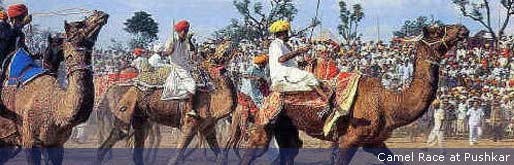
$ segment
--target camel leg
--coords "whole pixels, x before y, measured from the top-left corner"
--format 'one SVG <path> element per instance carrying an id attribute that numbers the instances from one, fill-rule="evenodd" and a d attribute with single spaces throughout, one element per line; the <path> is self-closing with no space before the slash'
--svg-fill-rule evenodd
<path id="1" fill-rule="evenodd" d="M 28 148 L 29 147 L 24 147 L 26 148 L 25 151 L 27 159 L 29 165 L 40 165 L 41 163 L 41 153 L 42 155 L 41 148 L 39 147 L 34 147 L 35 146 Z"/>
<path id="2" fill-rule="evenodd" d="M 384 142 L 379 142 L 378 144 L 370 145 L 365 145 L 363 148 L 363 150 L 376 156 L 377 158 L 378 156 L 378 154 L 383 153 L 387 155 L 393 155 L 392 151 L 388 148 Z M 386 161 L 385 164 L 402 164 L 399 162 L 390 162 Z"/>
<path id="3" fill-rule="evenodd" d="M 133 156 L 133 160 L 136 165 L 144 164 L 143 154 L 144 152 L 144 146 L 146 138 L 146 134 L 145 127 L 141 127 L 143 128 L 138 128 L 134 129 L 134 137 L 135 139 Z"/>
<path id="4" fill-rule="evenodd" d="M 187 147 L 191 142 L 198 130 L 198 122 L 197 120 L 193 118 L 188 116 L 184 116 L 185 118 L 184 124 L 182 127 L 178 143 L 177 149 L 179 149 L 178 153 L 175 158 L 169 160 L 167 164 L 176 164 L 180 161 L 186 160 L 185 159 L 184 154 Z"/>
<path id="5" fill-rule="evenodd" d="M 53 165 L 61 165 L 63 160 L 64 153 L 64 149 L 63 146 L 59 146 L 61 147 L 54 147 L 46 149 L 46 151 L 48 155 L 48 161 Z"/>
<path id="6" fill-rule="evenodd" d="M 222 164 L 227 164 L 228 158 L 228 154 L 230 150 L 230 148 L 234 148 L 234 152 L 235 152 L 237 157 L 240 158 L 242 157 L 239 155 L 238 148 L 236 148 L 240 146 L 237 145 L 241 138 L 241 131 L 240 126 L 241 114 L 240 110 L 239 110 L 241 106 L 238 106 L 238 109 L 234 112 L 232 116 L 232 120 L 230 126 L 229 135 L 223 150 Z"/>
<path id="7" fill-rule="evenodd" d="M 212 126 L 208 127 L 201 132 L 203 135 L 208 144 L 210 148 L 214 153 L 217 159 L 215 159 L 219 162 L 223 159 L 219 159 L 220 154 L 219 153 L 221 152 L 216 136 L 216 132 L 215 125 L 210 125 Z"/>
<path id="8" fill-rule="evenodd" d="M 97 159 L 95 164 L 101 164 L 101 163 L 104 159 L 106 153 L 110 151 L 113 146 L 119 141 L 126 137 L 128 135 L 119 129 L 115 128 L 113 130 L 112 129 L 108 138 L 107 138 L 99 148 L 97 152 Z"/>
<path id="9" fill-rule="evenodd" d="M 303 144 L 299 136 L 299 132 L 298 130 L 293 124 L 290 119 L 285 116 L 281 116 L 277 121 L 277 125 L 275 133 L 277 142 L 279 146 L 280 165 L 281 164 L 294 164 L 294 160 Z"/>
<path id="10" fill-rule="evenodd" d="M 149 144 L 153 145 L 151 147 L 150 153 L 149 151 L 147 155 L 145 161 L 149 164 L 156 164 L 153 162 L 155 162 L 157 158 L 157 154 L 160 144 L 162 140 L 162 135 L 160 130 L 160 126 L 158 124 L 154 123 L 151 130 L 152 130 L 151 139 L 155 139 Z"/>
<path id="11" fill-rule="evenodd" d="M 357 140 L 349 139 L 347 136 L 349 135 L 339 138 L 339 147 L 336 152 L 337 156 L 336 157 L 336 164 L 346 165 L 350 164 L 351 160 L 355 154 L 359 147 L 357 144 Z"/>
<path id="12" fill-rule="evenodd" d="M 256 126 L 255 130 L 252 130 L 250 134 L 249 146 L 244 153 L 240 164 L 248 165 L 252 163 L 256 158 L 264 154 L 267 150 L 272 136 L 272 132 L 268 129 L 262 126 Z"/>

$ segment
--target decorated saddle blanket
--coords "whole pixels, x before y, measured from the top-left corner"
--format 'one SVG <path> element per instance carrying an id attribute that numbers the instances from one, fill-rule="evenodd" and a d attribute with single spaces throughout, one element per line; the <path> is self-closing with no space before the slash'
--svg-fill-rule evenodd
<path id="1" fill-rule="evenodd" d="M 134 80 L 138 84 L 148 88 L 162 88 L 165 83 L 167 78 L 171 71 L 171 66 L 166 65 L 154 70 L 146 70 L 141 72 Z"/>
<path id="2" fill-rule="evenodd" d="M 11 60 L 10 64 L 8 68 L 8 80 L 7 85 L 24 85 L 27 83 L 40 75 L 44 74 L 47 71 L 38 65 L 36 63 L 28 53 L 22 48 L 21 48 L 17 50 L 17 51 L 13 56 Z"/>
<path id="3" fill-rule="evenodd" d="M 356 73 L 341 72 L 337 77 L 332 80 L 332 82 L 336 92 L 335 95 L 335 110 L 331 115 L 326 121 L 323 130 L 325 137 L 329 133 L 332 128 L 333 124 L 337 121 L 338 118 L 344 115 L 348 114 L 354 102 L 354 99 L 357 92 L 359 80 L 361 75 Z"/>
<path id="4" fill-rule="evenodd" d="M 288 109 L 307 109 L 316 110 L 316 113 L 319 113 L 328 107 L 332 104 L 333 108 L 332 114 L 326 119 L 323 129 L 324 134 L 327 135 L 330 130 L 337 119 L 342 116 L 348 114 L 354 102 L 354 98 L 357 92 L 358 84 L 360 78 L 359 74 L 340 73 L 337 77 L 333 79 L 330 85 L 324 85 L 322 86 L 325 93 L 333 93 L 334 99 L 332 103 L 322 99 L 317 92 L 313 91 L 305 92 L 288 92 L 286 93 L 272 92 L 270 96 L 265 98 L 263 106 L 256 116 L 256 124 L 261 125 L 265 125 L 274 120 L 284 107 Z"/>

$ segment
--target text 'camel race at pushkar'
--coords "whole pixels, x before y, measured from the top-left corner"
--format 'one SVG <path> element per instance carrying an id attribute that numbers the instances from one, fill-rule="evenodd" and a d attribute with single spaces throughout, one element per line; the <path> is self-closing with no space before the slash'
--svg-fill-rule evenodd
<path id="1" fill-rule="evenodd" d="M 418 153 L 413 152 L 404 155 L 396 154 L 391 155 L 384 153 L 380 153 L 377 155 L 377 159 L 382 162 L 509 162 L 510 154 L 498 154 L 494 152 L 484 152 L 479 154 L 473 153 L 455 153 L 443 155 L 441 154 L 436 154 Z"/>

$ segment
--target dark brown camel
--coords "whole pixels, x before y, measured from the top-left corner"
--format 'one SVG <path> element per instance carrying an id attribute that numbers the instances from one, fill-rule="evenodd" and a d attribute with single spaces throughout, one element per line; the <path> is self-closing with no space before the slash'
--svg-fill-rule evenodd
<path id="1" fill-rule="evenodd" d="M 297 131 L 301 130 L 313 137 L 324 140 L 337 142 L 340 151 L 337 155 L 337 164 L 349 164 L 358 147 L 362 147 L 369 153 L 378 154 L 375 149 L 380 148 L 382 152 L 391 153 L 383 142 L 390 137 L 392 131 L 397 128 L 408 124 L 416 120 L 425 113 L 428 107 L 435 98 L 438 83 L 439 63 L 449 49 L 468 36 L 469 32 L 463 25 L 451 25 L 440 27 L 429 27 L 424 29 L 424 36 L 417 44 L 417 55 L 415 65 L 415 70 L 412 83 L 410 87 L 400 92 L 389 90 L 382 86 L 380 79 L 365 76 L 360 79 L 354 104 L 351 110 L 351 118 L 342 118 L 336 122 L 335 128 L 329 136 L 324 136 L 322 130 L 325 121 L 316 115 L 323 109 L 313 109 L 309 107 L 298 107 L 292 108 L 285 104 L 281 113 L 278 117 L 275 125 L 258 126 L 251 132 L 250 143 L 251 150 L 246 151 L 241 164 L 249 164 L 265 151 L 270 139 L 270 135 L 274 134 L 281 148 L 287 148 L 287 151 L 281 152 L 280 159 L 282 164 L 292 164 L 302 145 Z"/>
<path id="2" fill-rule="evenodd" d="M 91 52 L 101 28 L 107 23 L 108 15 L 102 12 L 96 11 L 93 14 L 82 21 L 70 23 L 65 23 L 66 36 L 63 45 L 65 63 L 68 69 L 68 79 L 69 85 L 67 89 L 62 89 L 58 83 L 56 77 L 49 75 L 43 75 L 33 80 L 27 84 L 18 88 L 11 86 L 7 86 L 2 89 L 2 100 L 7 111 L 16 114 L 14 121 L 20 134 L 22 147 L 27 149 L 27 153 L 29 164 L 39 164 L 41 160 L 41 153 L 42 149 L 52 148 L 52 150 L 42 150 L 48 152 L 48 157 L 52 164 L 61 164 L 64 152 L 63 146 L 70 136 L 73 127 L 87 120 L 93 108 L 94 93 L 93 78 L 92 71 L 90 70 L 91 60 Z"/>
<path id="3" fill-rule="evenodd" d="M 136 150 L 133 154 L 133 158 L 136 163 L 142 163 L 142 154 L 141 150 L 144 146 L 146 134 L 144 129 L 149 121 L 168 126 L 180 128 L 181 132 L 177 148 L 179 151 L 175 158 L 169 162 L 176 162 L 184 160 L 184 152 L 194 136 L 199 132 L 201 136 L 205 138 L 211 148 L 217 155 L 220 151 L 216 137 L 215 125 L 218 120 L 228 116 L 236 107 L 236 91 L 231 79 L 225 75 L 225 69 L 218 70 L 216 66 L 223 65 L 226 57 L 217 58 L 213 57 L 206 61 L 202 68 L 210 72 L 211 82 L 212 80 L 217 89 L 209 93 L 197 92 L 194 97 L 194 107 L 200 116 L 198 120 L 188 116 L 184 115 L 186 111 L 183 107 L 185 102 L 181 101 L 160 101 L 162 89 L 157 89 L 150 92 L 141 91 L 138 87 L 130 87 L 126 93 L 118 103 L 117 108 L 113 109 L 113 113 L 119 113 L 122 111 L 133 112 L 130 117 L 131 123 L 125 122 L 116 118 L 114 122 L 119 124 L 111 133 L 107 140 L 103 143 L 98 152 L 97 163 L 102 161 L 107 151 L 118 141 L 122 139 L 126 136 L 126 132 L 129 127 L 134 129 L 135 146 Z M 121 89 L 126 87 L 117 87 Z M 214 65 L 212 61 L 216 61 Z"/>

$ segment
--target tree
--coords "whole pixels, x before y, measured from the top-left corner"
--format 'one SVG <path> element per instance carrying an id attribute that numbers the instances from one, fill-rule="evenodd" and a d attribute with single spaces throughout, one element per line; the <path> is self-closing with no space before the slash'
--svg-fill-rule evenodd
<path id="1" fill-rule="evenodd" d="M 246 39 L 254 43 L 264 39 L 271 35 L 268 29 L 272 23 L 278 20 L 283 20 L 292 21 L 297 13 L 298 11 L 294 5 L 293 0 L 270 0 L 270 11 L 265 11 L 264 6 L 262 2 L 253 2 L 249 0 L 234 0 L 233 3 L 234 6 L 242 17 L 242 21 L 238 21 L 237 19 L 232 19 L 230 24 L 224 28 L 215 32 L 213 36 L 217 38 L 230 38 L 233 42 L 238 42 L 243 39 Z M 319 25 L 319 20 L 313 20 L 311 24 L 306 28 L 297 31 L 293 31 L 294 36 L 302 34 L 308 29 Z"/>
<path id="2" fill-rule="evenodd" d="M 400 37 L 400 38 L 413 36 L 417 36 L 422 34 L 423 27 L 429 26 L 432 25 L 444 25 L 442 21 L 434 19 L 433 17 L 429 19 L 428 17 L 424 16 L 420 16 L 413 20 L 406 20 L 403 25 L 399 31 L 394 31 L 393 34 L 396 37 Z"/>
<path id="3" fill-rule="evenodd" d="M 463 16 L 471 19 L 479 23 L 487 29 L 487 30 L 492 36 L 495 41 L 503 37 L 505 29 L 507 28 L 511 16 L 514 15 L 514 0 L 500 0 L 501 6 L 506 9 L 506 12 L 504 13 L 506 16 L 497 33 L 493 29 L 491 23 L 491 15 L 490 0 L 482 0 L 471 2 L 468 0 L 451 0 L 458 8 Z"/>
<path id="4" fill-rule="evenodd" d="M 339 1 L 340 13 L 339 17 L 341 21 L 337 28 L 339 33 L 343 38 L 347 44 L 351 42 L 360 36 L 359 32 L 358 34 L 358 29 L 360 21 L 364 18 L 365 14 L 364 14 L 362 6 L 359 4 L 354 4 L 352 7 L 352 12 L 349 8 L 348 10 L 348 6 L 343 0 Z"/>
<path id="5" fill-rule="evenodd" d="M 124 30 L 131 34 L 132 38 L 129 44 L 131 48 L 135 48 L 137 47 L 144 48 L 148 48 L 152 42 L 153 42 L 158 39 L 157 38 L 158 29 L 158 25 L 152 17 L 152 15 L 144 11 L 138 11 L 140 12 L 135 12 L 133 17 L 129 19 L 124 23 L 125 27 Z"/>

